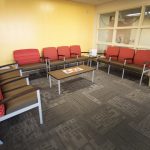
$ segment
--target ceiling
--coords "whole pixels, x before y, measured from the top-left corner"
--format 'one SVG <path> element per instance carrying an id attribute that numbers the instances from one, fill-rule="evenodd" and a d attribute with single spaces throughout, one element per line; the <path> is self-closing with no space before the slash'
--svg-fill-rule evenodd
<path id="1" fill-rule="evenodd" d="M 71 1 L 77 2 L 86 3 L 96 5 L 100 5 L 111 1 L 113 0 L 73 0 Z"/>

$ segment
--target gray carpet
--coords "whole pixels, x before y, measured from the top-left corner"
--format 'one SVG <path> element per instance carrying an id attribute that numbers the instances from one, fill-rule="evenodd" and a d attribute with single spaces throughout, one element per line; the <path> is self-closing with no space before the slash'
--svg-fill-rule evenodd
<path id="1" fill-rule="evenodd" d="M 43 78 L 35 79 L 31 81 L 33 85 L 41 87 L 42 109 L 43 108 L 44 125 L 39 125 L 38 111 L 35 109 L 0 123 L 0 137 L 5 143 L 0 149 L 5 150 L 150 150 L 150 90 L 147 85 L 147 80 L 140 88 L 138 84 L 139 80 L 138 76 L 133 82 L 132 77 L 127 77 L 128 79 L 121 80 L 119 73 L 113 72 L 108 76 L 106 72 L 98 70 L 95 74 L 95 83 L 91 83 L 91 73 L 82 76 L 66 80 L 61 85 L 61 96 L 58 95 L 57 86 L 55 80 L 51 89 L 50 90 L 47 78 Z"/>

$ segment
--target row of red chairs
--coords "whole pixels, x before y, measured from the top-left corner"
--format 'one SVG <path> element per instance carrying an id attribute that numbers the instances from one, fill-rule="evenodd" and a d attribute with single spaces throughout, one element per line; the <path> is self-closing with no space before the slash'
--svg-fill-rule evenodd
<path id="1" fill-rule="evenodd" d="M 39 69 L 43 68 L 47 68 L 48 64 L 47 62 L 45 65 L 45 62 L 49 61 L 49 66 L 54 65 L 58 65 L 70 63 L 75 62 L 84 61 L 88 58 L 84 56 L 81 56 L 81 49 L 79 45 L 73 45 L 71 46 L 62 46 L 55 48 L 57 47 L 49 47 L 43 48 L 42 53 L 42 57 L 40 57 L 40 54 L 38 49 L 23 49 L 15 50 L 13 54 L 14 54 L 14 59 L 17 64 L 24 70 L 22 71 L 27 71 Z"/>
<path id="2" fill-rule="evenodd" d="M 124 74 L 125 70 L 128 70 L 136 72 L 141 74 L 140 84 L 141 86 L 142 79 L 144 74 L 147 74 L 150 70 L 150 50 L 136 50 L 131 48 L 127 48 L 114 46 L 109 46 L 105 52 L 105 57 L 99 57 L 96 59 L 97 63 L 97 69 L 99 65 L 99 62 L 102 62 L 108 64 L 108 73 L 109 75 L 111 65 L 112 66 L 116 66 L 122 68 L 122 78 L 124 78 Z"/>

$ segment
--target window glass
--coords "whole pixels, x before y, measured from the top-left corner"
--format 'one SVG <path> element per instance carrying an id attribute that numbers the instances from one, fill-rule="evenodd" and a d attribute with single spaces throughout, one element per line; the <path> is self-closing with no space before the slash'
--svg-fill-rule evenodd
<path id="1" fill-rule="evenodd" d="M 145 10 L 144 17 L 143 25 L 150 25 L 150 6 L 147 6 Z"/>
<path id="2" fill-rule="evenodd" d="M 109 29 L 111 30 L 99 30 L 98 33 L 98 41 L 105 42 L 112 42 L 113 30 Z"/>
<path id="3" fill-rule="evenodd" d="M 118 23 L 118 27 L 129 26 L 137 26 L 139 22 L 139 20 L 141 13 L 141 8 L 134 8 L 136 9 L 124 10 L 119 12 Z"/>
<path id="4" fill-rule="evenodd" d="M 107 49 L 107 45 L 103 45 L 99 44 L 97 46 L 98 53 L 102 53 Z"/>
<path id="5" fill-rule="evenodd" d="M 143 45 L 150 46 L 150 37 L 149 39 L 150 33 L 150 29 L 142 29 L 140 37 L 139 45 Z"/>
<path id="6" fill-rule="evenodd" d="M 100 28 L 105 27 L 113 27 L 114 25 L 115 16 L 115 12 L 111 13 L 103 14 L 100 15 L 99 23 L 99 26 Z"/>
<path id="7" fill-rule="evenodd" d="M 132 45 L 135 43 L 135 40 L 137 29 L 121 29 L 119 30 L 118 28 L 116 36 L 116 43 L 120 43 Z"/>

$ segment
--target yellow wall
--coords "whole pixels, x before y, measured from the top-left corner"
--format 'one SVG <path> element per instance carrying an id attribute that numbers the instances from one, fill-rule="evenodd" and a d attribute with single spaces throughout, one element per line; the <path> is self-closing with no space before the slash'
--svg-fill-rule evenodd
<path id="1" fill-rule="evenodd" d="M 92 48 L 94 24 L 95 11 L 95 7 L 91 5 L 76 3 L 68 1 L 58 0 L 0 0 L 0 65 L 8 63 L 13 62 L 13 50 L 17 49 L 28 48 L 37 48 L 41 51 L 42 47 L 53 46 L 58 46 L 76 44 L 81 44 L 82 51 L 86 51 Z"/>

